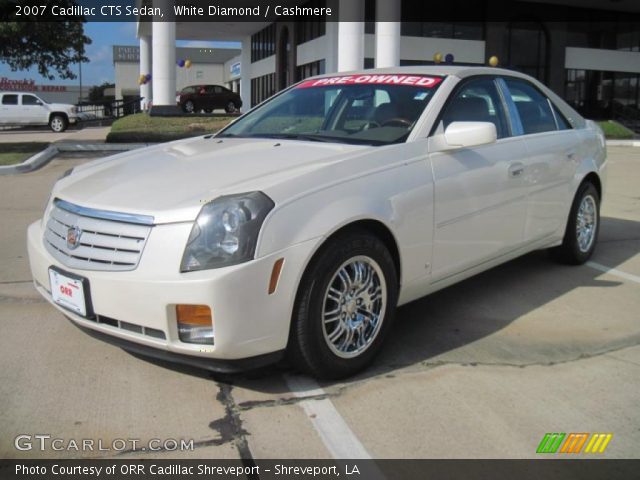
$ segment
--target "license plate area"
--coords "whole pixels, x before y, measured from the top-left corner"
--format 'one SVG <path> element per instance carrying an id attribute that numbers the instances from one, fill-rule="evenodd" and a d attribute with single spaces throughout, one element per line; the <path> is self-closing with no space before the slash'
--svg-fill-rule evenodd
<path id="1" fill-rule="evenodd" d="M 52 265 L 49 270 L 50 289 L 53 301 L 58 305 L 76 314 L 86 318 L 93 318 L 94 316 L 91 300 L 89 282 L 87 278 L 62 270 Z"/>

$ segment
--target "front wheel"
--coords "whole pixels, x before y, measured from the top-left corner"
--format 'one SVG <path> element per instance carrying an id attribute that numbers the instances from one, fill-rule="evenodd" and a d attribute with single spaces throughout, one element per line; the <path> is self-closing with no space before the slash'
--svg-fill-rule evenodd
<path id="1" fill-rule="evenodd" d="M 552 257 L 563 263 L 578 265 L 585 263 L 591 256 L 596 246 L 600 222 L 600 198 L 597 190 L 592 183 L 586 182 L 580 186 L 576 195 L 570 212 L 562 245 L 551 250 Z"/>
<path id="2" fill-rule="evenodd" d="M 294 365 L 312 375 L 322 379 L 337 379 L 352 375 L 367 366 L 379 351 L 392 322 L 397 301 L 398 283 L 395 265 L 388 250 L 381 240 L 365 232 L 354 232 L 331 239 L 323 248 L 305 273 L 298 294 L 289 343 L 289 349 Z"/>
<path id="3" fill-rule="evenodd" d="M 226 113 L 231 114 L 229 113 L 234 113 L 237 109 L 237 108 L 234 102 L 230 101 L 226 106 L 225 109 Z"/>
<path id="4" fill-rule="evenodd" d="M 183 108 L 186 113 L 190 113 L 190 114 L 195 112 L 195 105 L 193 101 L 189 100 L 185 102 Z"/>
<path id="5" fill-rule="evenodd" d="M 53 132 L 60 133 L 65 131 L 67 127 L 67 119 L 62 115 L 53 115 L 50 119 L 49 124 L 50 128 Z"/>

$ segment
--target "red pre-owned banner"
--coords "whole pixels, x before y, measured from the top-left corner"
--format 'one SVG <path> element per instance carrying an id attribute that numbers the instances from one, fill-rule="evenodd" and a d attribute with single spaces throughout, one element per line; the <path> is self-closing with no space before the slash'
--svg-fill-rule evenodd
<path id="1" fill-rule="evenodd" d="M 303 88 L 318 87 L 334 85 L 356 85 L 360 84 L 397 85 L 432 88 L 442 81 L 441 77 L 426 76 L 420 75 L 374 74 L 364 74 L 360 75 L 353 75 L 329 77 L 305 81 L 299 84 L 296 88 Z"/>

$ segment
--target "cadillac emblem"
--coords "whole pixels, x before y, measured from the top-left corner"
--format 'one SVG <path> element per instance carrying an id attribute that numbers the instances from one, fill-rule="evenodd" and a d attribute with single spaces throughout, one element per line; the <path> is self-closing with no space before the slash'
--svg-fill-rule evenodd
<path id="1" fill-rule="evenodd" d="M 66 236 L 66 244 L 68 248 L 72 250 L 76 248 L 80 245 L 80 239 L 82 234 L 82 230 L 77 226 L 73 226 L 68 228 Z"/>

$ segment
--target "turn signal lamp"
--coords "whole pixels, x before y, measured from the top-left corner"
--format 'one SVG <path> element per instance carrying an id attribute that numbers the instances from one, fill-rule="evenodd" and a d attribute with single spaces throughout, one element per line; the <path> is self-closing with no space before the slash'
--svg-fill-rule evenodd
<path id="1" fill-rule="evenodd" d="M 204 344 L 213 345 L 213 322 L 212 313 L 210 307 L 206 305 L 176 305 L 176 316 L 180 341 L 187 343 Z"/>

